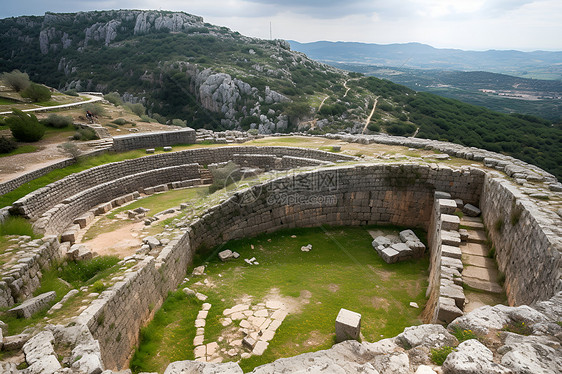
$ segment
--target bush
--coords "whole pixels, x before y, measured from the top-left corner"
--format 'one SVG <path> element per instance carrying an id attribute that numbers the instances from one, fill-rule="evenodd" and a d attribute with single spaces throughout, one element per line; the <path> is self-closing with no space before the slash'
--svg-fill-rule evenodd
<path id="1" fill-rule="evenodd" d="M 127 105 L 126 103 L 126 107 L 130 109 L 133 113 L 142 118 L 142 116 L 146 113 L 146 109 L 143 104 L 139 103 L 132 104 L 128 103 Z"/>
<path id="2" fill-rule="evenodd" d="M 141 115 L 140 118 L 142 122 L 146 122 L 148 123 L 152 122 L 152 119 L 147 115 Z"/>
<path id="3" fill-rule="evenodd" d="M 453 352 L 456 348 L 449 346 L 444 346 L 440 348 L 432 348 L 431 351 L 431 360 L 437 365 L 442 366 L 445 361 L 448 355 Z"/>
<path id="4" fill-rule="evenodd" d="M 79 96 L 77 92 L 76 91 L 76 90 L 71 89 L 73 90 L 69 90 L 62 92 L 66 95 L 70 96 L 77 97 Z"/>
<path id="5" fill-rule="evenodd" d="M 37 119 L 35 115 L 22 112 L 21 110 L 13 109 L 13 115 L 6 119 L 5 123 L 10 127 L 12 134 L 16 140 L 24 142 L 34 142 L 40 140 L 43 136 L 45 132 L 45 128 Z"/>
<path id="6" fill-rule="evenodd" d="M 209 188 L 209 192 L 212 193 L 216 191 L 226 187 L 230 184 L 235 182 L 243 175 L 239 172 L 240 168 L 236 163 L 230 161 L 222 167 L 211 169 L 212 178 L 213 182 Z"/>
<path id="7" fill-rule="evenodd" d="M 104 99 L 113 104 L 116 106 L 122 105 L 123 103 L 123 102 L 120 96 L 117 92 L 114 92 L 104 95 Z"/>
<path id="8" fill-rule="evenodd" d="M 97 103 L 88 103 L 83 106 L 84 111 L 90 111 L 93 115 L 98 116 L 106 115 L 104 114 L 106 113 L 104 108 L 101 104 Z"/>
<path id="9" fill-rule="evenodd" d="M 77 159 L 81 154 L 81 152 L 78 148 L 76 144 L 70 142 L 66 142 L 61 144 L 57 147 L 59 148 L 65 153 L 72 157 L 73 159 Z"/>
<path id="10" fill-rule="evenodd" d="M 380 128 L 379 124 L 371 122 L 370 122 L 367 127 L 369 131 L 378 132 L 380 132 Z"/>
<path id="11" fill-rule="evenodd" d="M 101 281 L 98 281 L 94 282 L 91 288 L 92 292 L 99 293 L 103 292 L 108 287 Z"/>
<path id="12" fill-rule="evenodd" d="M 113 123 L 120 126 L 125 124 L 130 123 L 130 122 L 122 118 L 118 118 L 112 121 L 112 123 Z"/>
<path id="13" fill-rule="evenodd" d="M 16 142 L 11 138 L 10 138 L 2 136 L 0 138 L 0 154 L 6 154 L 11 152 L 14 150 L 18 147 Z"/>
<path id="14" fill-rule="evenodd" d="M 172 121 L 172 125 L 182 127 L 186 127 L 187 125 L 187 121 L 179 119 L 173 119 Z"/>
<path id="15" fill-rule="evenodd" d="M 474 339 L 478 339 L 478 337 L 472 330 L 468 329 L 463 329 L 457 326 L 453 327 L 452 335 L 454 335 L 460 343 L 465 341 L 468 340 Z"/>
<path id="16" fill-rule="evenodd" d="M 251 135 L 255 136 L 259 134 L 259 133 L 258 129 L 251 129 L 247 131 L 249 135 Z"/>
<path id="17" fill-rule="evenodd" d="M 0 226 L 0 235 L 26 235 L 31 237 L 35 237 L 31 223 L 27 220 L 21 217 L 17 217 L 9 216 Z"/>
<path id="18" fill-rule="evenodd" d="M 95 131 L 89 128 L 81 128 L 77 130 L 73 136 L 74 141 L 75 140 L 81 140 L 86 141 L 98 139 L 98 137 L 95 132 Z"/>
<path id="19" fill-rule="evenodd" d="M 101 272 L 114 266 L 119 262 L 119 258 L 115 256 L 101 256 L 88 260 L 80 261 L 76 262 L 72 262 L 67 266 L 63 268 L 60 274 L 60 277 L 74 286 L 80 286 L 81 283 L 87 282 Z"/>
<path id="20" fill-rule="evenodd" d="M 157 113 L 153 113 L 152 116 L 152 118 L 156 120 L 158 122 L 162 124 L 166 124 L 167 122 L 167 118 Z"/>
<path id="21" fill-rule="evenodd" d="M 20 93 L 23 98 L 29 98 L 35 102 L 46 101 L 51 98 L 51 94 L 50 89 L 42 85 L 34 83 L 32 83 Z"/>
<path id="22" fill-rule="evenodd" d="M 2 74 L 1 79 L 9 86 L 16 91 L 19 92 L 27 88 L 30 84 L 29 77 L 27 73 L 23 73 L 18 70 L 14 70 L 9 73 L 7 72 Z"/>
<path id="23" fill-rule="evenodd" d="M 47 118 L 41 121 L 41 123 L 47 126 L 55 128 L 64 128 L 69 126 L 73 124 L 73 118 L 69 116 L 63 116 L 55 114 L 50 114 Z"/>

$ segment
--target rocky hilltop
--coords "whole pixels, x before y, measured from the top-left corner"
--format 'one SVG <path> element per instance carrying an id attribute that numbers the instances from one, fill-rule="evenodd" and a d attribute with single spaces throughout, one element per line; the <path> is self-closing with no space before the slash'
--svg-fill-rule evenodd
<path id="1" fill-rule="evenodd" d="M 304 131 L 314 134 L 341 132 L 371 134 L 379 133 L 448 141 L 507 154 L 538 165 L 562 178 L 562 129 L 549 121 L 530 116 L 500 114 L 489 110 L 409 89 L 391 82 L 342 71 L 312 60 L 302 53 L 292 51 L 285 40 L 262 40 L 244 36 L 227 28 L 205 23 L 201 17 L 181 12 L 128 10 L 112 10 L 11 18 L 0 20 L 0 71 L 22 70 L 29 74 L 32 80 L 66 91 L 97 91 L 106 94 L 115 92 L 127 103 L 142 104 L 148 117 L 144 119 L 167 124 L 178 118 L 191 127 L 215 130 L 256 130 L 263 134 L 279 132 Z"/>

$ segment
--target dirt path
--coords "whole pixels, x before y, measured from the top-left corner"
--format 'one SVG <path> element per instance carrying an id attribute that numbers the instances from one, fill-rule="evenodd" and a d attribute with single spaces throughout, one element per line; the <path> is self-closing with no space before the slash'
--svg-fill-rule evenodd
<path id="1" fill-rule="evenodd" d="M 142 221 L 125 225 L 111 232 L 103 233 L 90 240 L 83 242 L 88 248 L 102 256 L 105 255 L 113 255 L 122 258 L 134 254 L 141 245 L 143 241 L 140 239 L 141 231 L 145 226 Z"/>
<path id="2" fill-rule="evenodd" d="M 378 100 L 379 96 L 377 96 L 374 101 L 374 103 L 371 111 L 365 123 L 362 133 L 363 134 L 366 132 L 368 124 L 369 124 L 371 119 L 374 114 Z"/>
<path id="3" fill-rule="evenodd" d="M 329 97 L 330 96 L 326 96 L 322 101 L 319 106 L 317 110 L 317 114 L 320 111 L 325 102 Z M 314 130 L 316 125 L 317 120 L 315 117 L 311 122 L 311 130 Z"/>
<path id="4" fill-rule="evenodd" d="M 103 97 L 88 94 L 80 93 L 79 95 L 90 99 L 86 101 L 82 101 L 74 103 L 64 104 L 53 106 L 43 107 L 37 108 L 27 109 L 21 110 L 24 112 L 48 111 L 55 109 L 69 108 L 72 107 L 103 100 Z M 0 112 L 0 115 L 10 114 L 13 111 L 6 111 L 4 112 Z"/>

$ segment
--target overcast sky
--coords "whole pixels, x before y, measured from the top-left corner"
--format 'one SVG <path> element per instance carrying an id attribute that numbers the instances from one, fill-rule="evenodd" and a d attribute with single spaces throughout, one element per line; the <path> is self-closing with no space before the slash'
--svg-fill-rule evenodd
<path id="1" fill-rule="evenodd" d="M 24 15 L 42 15 L 45 11 L 62 12 L 114 9 L 155 9 L 183 11 L 204 17 L 206 22 L 228 27 L 245 35 L 269 39 L 271 25 L 274 38 L 291 39 L 303 42 L 323 40 L 338 41 L 353 41 L 386 44 L 392 43 L 421 42 L 440 48 L 455 48 L 477 50 L 493 49 L 544 50 L 562 50 L 562 0 L 190 0 L 186 1 L 170 0 L 2 0 L 0 18 Z"/>

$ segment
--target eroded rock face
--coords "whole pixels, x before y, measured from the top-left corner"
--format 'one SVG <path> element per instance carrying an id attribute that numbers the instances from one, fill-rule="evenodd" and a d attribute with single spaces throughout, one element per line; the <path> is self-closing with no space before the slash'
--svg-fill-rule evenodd
<path id="1" fill-rule="evenodd" d="M 446 345 L 451 346 L 458 344 L 457 339 L 446 330 L 442 325 L 433 324 L 424 325 L 407 327 L 404 332 L 398 335 L 397 339 L 404 348 L 413 348 L 419 346 L 424 346 L 430 348 L 439 348 Z"/>
<path id="2" fill-rule="evenodd" d="M 242 374 L 243 372 L 239 365 L 233 362 L 225 363 L 210 363 L 191 361 L 177 361 L 169 365 L 163 374 L 184 374 L 188 373 L 193 374 Z"/>
<path id="3" fill-rule="evenodd" d="M 484 345 L 475 339 L 471 339 L 464 342 L 458 346 L 456 351 L 449 354 L 443 365 L 443 372 L 446 374 L 512 374 L 511 370 L 503 366 L 493 362 L 493 352 Z"/>

